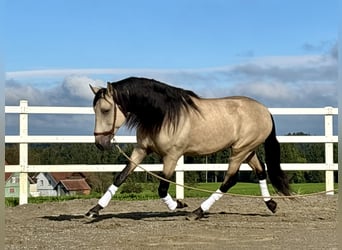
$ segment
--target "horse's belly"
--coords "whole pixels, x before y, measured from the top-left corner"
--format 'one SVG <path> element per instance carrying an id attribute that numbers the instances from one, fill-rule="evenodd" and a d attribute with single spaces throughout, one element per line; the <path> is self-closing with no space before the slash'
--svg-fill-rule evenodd
<path id="1" fill-rule="evenodd" d="M 228 136 L 230 135 L 229 131 L 223 131 L 225 130 L 217 131 L 216 129 L 210 130 L 206 129 L 200 133 L 191 133 L 192 135 L 187 148 L 185 154 L 192 155 L 204 155 L 214 153 L 223 149 L 225 149 L 229 147 L 233 144 L 234 140 L 234 136 Z"/>

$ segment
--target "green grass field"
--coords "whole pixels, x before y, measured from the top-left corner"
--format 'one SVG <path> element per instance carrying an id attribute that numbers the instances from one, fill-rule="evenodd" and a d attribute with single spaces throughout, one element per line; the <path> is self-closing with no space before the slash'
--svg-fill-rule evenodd
<path id="1" fill-rule="evenodd" d="M 307 194 L 321 192 L 325 191 L 325 183 L 303 183 L 299 184 L 290 184 L 293 193 L 301 195 L 303 194 Z M 254 195 L 259 196 L 260 194 L 259 185 L 256 183 L 244 183 L 240 182 L 230 189 L 228 193 L 243 195 Z M 218 189 L 221 183 L 201 183 L 195 186 L 197 188 L 214 191 Z M 204 197 L 208 196 L 208 193 L 186 189 L 185 192 L 185 197 Z M 272 195 L 277 194 L 272 186 L 273 185 L 269 185 L 270 194 Z M 339 188 L 338 187 L 337 182 L 335 185 L 335 189 Z"/>
<path id="2" fill-rule="evenodd" d="M 137 200 L 158 199 L 158 191 L 157 193 L 158 183 L 150 183 L 146 184 L 140 184 L 143 191 L 138 193 L 120 193 L 120 188 L 117 193 L 113 199 L 118 200 Z M 325 183 L 302 183 L 300 184 L 291 184 L 291 188 L 293 193 L 301 195 L 306 194 L 310 194 L 325 191 Z M 247 195 L 260 196 L 259 185 L 255 183 L 245 183 L 239 182 L 234 187 L 229 190 L 229 193 L 243 195 Z M 74 199 L 79 199 L 100 198 L 102 194 L 90 194 L 92 195 L 51 197 L 29 197 L 29 203 L 37 203 L 57 201 L 62 201 Z M 216 191 L 219 187 L 221 183 L 199 183 L 195 184 L 185 184 L 197 189 L 202 189 L 210 191 Z M 185 189 L 185 198 L 196 197 L 208 197 L 211 193 L 195 190 Z M 19 198 L 5 198 L 6 206 L 16 206 L 19 202 Z M 176 186 L 172 184 L 170 186 L 169 192 L 174 198 L 176 194 Z M 275 194 L 273 187 L 269 184 L 269 188 L 271 195 Z M 335 182 L 335 189 L 338 189 L 338 184 Z"/>

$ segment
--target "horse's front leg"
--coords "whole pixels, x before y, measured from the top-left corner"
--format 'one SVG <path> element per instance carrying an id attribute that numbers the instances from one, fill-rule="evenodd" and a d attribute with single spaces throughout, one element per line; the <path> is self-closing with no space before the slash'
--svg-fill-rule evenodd
<path id="1" fill-rule="evenodd" d="M 113 183 L 107 190 L 103 196 L 99 199 L 98 204 L 89 210 L 86 214 L 87 217 L 92 218 L 96 217 L 99 215 L 99 211 L 107 206 L 114 195 L 118 189 L 121 185 L 126 179 L 134 170 L 141 162 L 145 157 L 147 153 L 146 154 L 146 150 L 136 147 L 133 151 L 131 155 L 131 160 L 126 166 L 115 178 Z"/>
<path id="2" fill-rule="evenodd" d="M 171 196 L 168 192 L 170 182 L 167 181 L 170 180 L 174 172 L 177 162 L 177 161 L 168 157 L 164 157 L 163 162 L 164 166 L 163 170 L 163 174 L 161 176 L 166 180 L 160 180 L 158 191 L 159 196 L 164 203 L 166 204 L 169 209 L 169 210 L 173 211 L 177 208 L 183 208 L 188 207 L 188 205 L 182 201 L 178 200 L 173 200 Z"/>

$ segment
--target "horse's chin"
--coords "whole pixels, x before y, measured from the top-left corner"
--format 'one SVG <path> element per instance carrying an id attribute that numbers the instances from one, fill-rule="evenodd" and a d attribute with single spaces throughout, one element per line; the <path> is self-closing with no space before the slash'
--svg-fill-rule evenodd
<path id="1" fill-rule="evenodd" d="M 95 143 L 96 147 L 100 150 L 103 151 L 108 151 L 112 149 L 112 145 L 110 144 L 106 145 L 98 144 L 100 143 Z"/>
<path id="2" fill-rule="evenodd" d="M 112 149 L 111 138 L 109 137 L 98 137 L 100 138 L 96 138 L 95 143 L 96 147 L 100 150 L 103 151 L 107 151 Z"/>

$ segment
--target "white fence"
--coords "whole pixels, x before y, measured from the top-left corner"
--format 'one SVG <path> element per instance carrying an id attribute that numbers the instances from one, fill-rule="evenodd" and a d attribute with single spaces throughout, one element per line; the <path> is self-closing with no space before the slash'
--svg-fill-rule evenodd
<path id="1" fill-rule="evenodd" d="M 5 106 L 5 114 L 19 114 L 19 135 L 12 136 L 5 136 L 5 143 L 19 143 L 19 165 L 5 165 L 5 172 L 20 172 L 20 193 L 19 204 L 27 204 L 28 200 L 28 173 L 33 172 L 119 172 L 124 168 L 124 164 L 86 165 L 79 164 L 53 165 L 28 165 L 28 143 L 94 143 L 94 136 L 51 136 L 46 135 L 42 136 L 38 136 L 28 135 L 28 114 L 35 114 L 93 114 L 93 109 L 90 107 L 57 107 L 35 106 L 28 106 L 28 101 L 22 100 L 19 106 Z M 282 163 L 282 169 L 287 171 L 292 170 L 324 170 L 326 174 L 326 188 L 327 194 L 333 194 L 334 184 L 334 178 L 333 173 L 338 170 L 338 164 L 333 162 L 333 143 L 338 142 L 338 137 L 333 135 L 333 116 L 338 114 L 338 108 L 327 107 L 323 108 L 269 108 L 270 112 L 275 115 L 317 115 L 324 116 L 325 126 L 325 134 L 322 136 L 277 136 L 280 143 L 325 143 L 325 163 Z M 176 168 L 176 182 L 179 184 L 184 184 L 184 171 L 226 171 L 228 164 L 184 164 L 183 157 L 179 161 Z M 116 136 L 116 141 L 120 143 L 136 143 L 135 136 Z M 143 167 L 150 171 L 162 171 L 162 164 L 142 164 Z M 178 199 L 184 198 L 184 191 L 183 187 L 177 185 L 176 191 L 176 195 Z M 250 170 L 249 165 L 243 164 L 239 170 Z M 135 171 L 142 171 L 138 167 Z"/>

